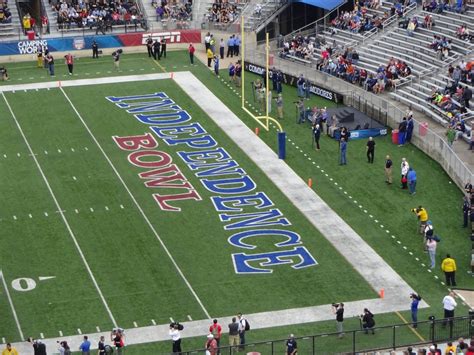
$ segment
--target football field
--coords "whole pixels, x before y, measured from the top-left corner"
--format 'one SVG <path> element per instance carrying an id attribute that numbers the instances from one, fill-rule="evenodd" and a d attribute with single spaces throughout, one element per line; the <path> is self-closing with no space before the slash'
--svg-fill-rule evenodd
<path id="1" fill-rule="evenodd" d="M 0 307 L 4 320 L 0 326 L 0 337 L 16 342 L 29 336 L 47 338 L 107 331 L 116 326 L 127 328 L 169 323 L 170 319 L 184 321 L 234 315 L 238 312 L 253 313 L 328 304 L 344 295 L 344 302 L 376 298 L 376 292 L 294 206 L 271 181 L 172 79 L 131 82 L 101 83 L 63 87 L 32 86 L 26 90 L 5 90 L 0 101 L 0 111 L 4 113 L 0 126 L 3 148 L 0 157 L 1 194 L 4 202 L 0 211 L 2 236 L 0 243 L 2 281 Z M 173 125 L 188 116 L 192 118 L 186 129 L 179 131 Z M 256 238 L 256 229 L 265 237 L 271 232 L 278 238 Z M 204 151 L 208 160 L 215 159 L 214 163 L 204 163 Z M 228 157 L 225 164 L 219 162 Z"/>

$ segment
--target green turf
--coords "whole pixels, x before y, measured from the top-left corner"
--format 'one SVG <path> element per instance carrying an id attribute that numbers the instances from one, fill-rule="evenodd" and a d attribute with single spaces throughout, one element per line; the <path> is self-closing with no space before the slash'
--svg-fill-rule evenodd
<path id="1" fill-rule="evenodd" d="M 442 237 L 442 241 L 438 246 L 438 265 L 443 255 L 449 252 L 455 257 L 458 263 L 458 287 L 469 287 L 471 278 L 467 273 L 470 254 L 468 238 L 468 232 L 460 227 L 462 221 L 461 208 L 461 193 L 437 163 L 412 146 L 399 148 L 391 143 L 389 138 L 377 138 L 376 161 L 374 165 L 367 164 L 365 158 L 365 141 L 350 141 L 348 151 L 348 167 L 337 166 L 337 145 L 333 140 L 323 137 L 322 142 L 322 150 L 318 152 L 311 151 L 310 128 L 296 125 L 294 109 L 290 103 L 296 99 L 295 89 L 284 86 L 285 110 L 284 128 L 290 138 L 302 149 L 310 155 L 325 172 L 315 168 L 300 151 L 290 144 L 287 145 L 287 163 L 304 179 L 312 177 L 315 191 L 358 232 L 412 287 L 423 295 L 432 308 L 421 313 L 424 318 L 431 314 L 442 316 L 440 302 L 446 291 L 446 287 L 440 284 L 444 277 L 438 267 L 430 274 L 420 263 L 428 264 L 428 256 L 422 251 L 420 238 L 416 233 L 416 218 L 409 210 L 419 204 L 426 206 L 434 223 L 436 232 Z M 31 162 L 21 162 L 27 153 L 17 134 L 10 134 L 15 130 L 10 119 L 0 124 L 6 125 L 2 135 L 5 145 L 4 151 L 11 159 L 15 159 L 15 164 L 11 166 L 10 159 L 1 161 L 7 168 L 2 174 L 10 174 L 12 183 L 1 188 L 3 194 L 8 194 L 7 201 L 16 201 L 5 206 L 8 216 L 23 213 L 23 219 L 27 218 L 24 200 L 28 201 L 34 216 L 42 211 L 55 209 L 44 187 L 36 188 L 41 180 Z M 226 84 L 212 75 L 206 67 L 199 65 L 189 68 L 186 52 L 170 52 L 169 58 L 160 63 L 167 71 L 180 70 L 190 70 L 201 80 L 248 125 L 253 129 L 257 125 L 247 114 L 240 109 L 240 100 Z M 78 163 L 72 152 L 67 154 L 74 160 L 74 164 L 64 162 L 64 153 L 56 153 L 46 159 L 41 157 L 50 170 L 58 173 L 56 184 L 59 189 L 68 189 L 61 177 L 72 175 L 70 168 L 78 169 L 82 175 L 84 171 L 75 165 L 85 166 L 91 164 L 91 173 L 94 168 L 100 169 L 85 183 L 96 191 L 99 184 L 96 179 L 102 177 L 104 182 L 109 179 L 99 171 L 108 169 L 104 161 L 97 163 L 101 158 L 96 151 L 89 151 L 91 158 L 82 157 L 85 161 Z M 402 157 L 406 157 L 418 173 L 418 184 L 417 195 L 411 197 L 404 191 L 400 191 L 397 184 L 398 165 Z M 112 65 L 108 58 L 104 58 L 103 62 L 86 59 L 77 61 L 75 70 L 78 75 L 72 79 L 111 75 Z M 34 64 L 20 63 L 7 66 L 12 77 L 10 84 L 40 81 L 44 73 L 41 69 L 34 68 Z M 141 54 L 124 56 L 122 63 L 122 74 L 134 74 L 141 68 L 143 73 L 157 72 L 161 70 L 157 65 Z M 31 253 L 21 250 L 22 241 L 9 241 L 6 248 L 16 248 L 11 262 L 20 272 L 15 275 L 6 275 L 9 280 L 18 277 L 30 277 L 31 273 L 25 265 L 16 266 L 18 260 L 34 258 Z M 54 143 L 49 133 L 58 131 L 58 124 L 52 128 L 48 123 L 38 132 L 26 132 L 30 140 L 35 136 L 48 135 L 48 142 L 40 141 L 40 146 L 48 146 L 56 149 L 66 141 L 71 145 L 77 143 L 75 134 Z M 117 159 L 118 167 L 122 167 L 121 173 L 135 189 L 139 184 L 137 176 L 125 162 L 125 155 L 111 150 L 110 154 L 121 157 Z M 43 234 L 47 234 L 56 244 L 58 235 L 65 239 L 69 238 L 58 216 L 51 226 L 49 220 Z M 385 186 L 383 175 L 383 158 L 388 152 L 394 160 L 394 186 Z M 284 337 L 290 331 L 300 327 L 284 327 L 254 332 L 259 335 L 259 340 Z M 39 106 L 26 100 L 29 113 L 28 122 L 45 121 L 44 115 L 36 115 Z M 83 226 L 90 223 L 91 218 L 77 216 L 73 222 L 86 232 L 96 230 L 97 225 Z M 272 147 L 276 149 L 276 134 L 274 130 L 268 133 L 261 132 L 260 137 Z M 34 185 L 21 184 L 22 193 L 17 191 L 19 185 L 15 180 L 18 172 L 23 170 L 26 181 L 35 181 Z M 132 205 L 124 203 L 125 209 L 122 214 L 114 212 L 113 221 L 119 220 L 132 211 Z M 377 317 L 383 323 L 398 323 L 399 319 L 393 315 L 382 315 Z M 69 247 L 65 246 L 57 255 L 58 260 L 65 255 L 73 255 L 75 251 L 68 241 Z M 76 270 L 77 280 L 82 279 L 90 290 L 90 282 L 84 270 Z M 315 325 L 314 327 L 304 326 L 305 334 L 325 331 L 323 326 Z M 64 274 L 68 274 L 73 267 L 69 260 L 60 264 Z M 330 102 L 313 98 L 309 105 L 330 106 Z M 78 107 L 85 112 L 94 110 L 91 104 L 86 102 L 78 103 Z M 7 335 L 15 333 L 13 319 L 6 319 L 8 331 Z M 106 319 L 100 323 L 89 319 L 84 321 L 85 327 L 109 323 Z M 101 318 L 106 318 L 99 300 L 95 299 L 94 303 Z M 143 346 L 150 349 L 168 349 L 169 344 Z M 123 199 L 112 196 L 106 191 L 101 192 L 116 203 L 121 203 Z M 333 184 L 334 180 L 354 198 L 350 199 Z M 10 314 L 8 305 L 3 298 L 0 303 L 0 309 Z M 76 312 L 80 307 L 63 311 L 73 314 L 72 328 L 76 321 Z M 24 300 L 17 305 L 18 311 L 28 305 L 27 295 Z M 85 206 L 86 196 L 77 199 L 85 209 L 93 206 Z M 124 230 L 131 232 L 137 228 L 143 228 L 143 223 L 138 223 L 135 227 Z M 102 130 L 99 119 L 90 122 L 98 125 L 94 130 Z M 70 124 L 66 131 L 74 133 L 76 125 Z M 460 305 L 457 314 L 464 314 L 466 308 Z M 90 249 L 102 245 L 97 241 L 93 241 Z M 70 186 L 77 186 L 82 180 L 77 172 L 78 180 Z M 44 245 L 45 250 L 58 250 L 53 246 Z M 66 72 L 65 66 L 58 65 L 56 70 Z M 233 156 L 241 163 L 241 157 L 232 151 Z M 108 268 L 113 270 L 114 264 L 108 259 Z M 124 126 L 116 125 L 116 129 L 126 129 L 128 122 Z M 100 193 L 97 197 L 97 203 L 104 201 Z M 22 231 L 12 230 L 16 234 L 25 234 L 22 227 Z M 46 284 L 40 286 L 33 292 L 39 292 Z M 72 96 L 77 95 L 73 89 L 68 89 Z M 0 101 L 0 108 L 5 112 L 4 103 Z M 92 194 L 86 197 L 94 200 L 96 194 Z M 223 305 L 234 311 L 234 305 Z M 409 319 L 409 313 L 403 312 L 404 318 Z M 51 325 L 59 317 L 52 316 Z M 15 157 L 17 152 L 21 152 L 22 158 Z M 393 233 L 400 244 L 390 237 Z M 335 270 L 332 274 L 344 278 Z M 194 348 L 203 341 L 196 340 Z M 107 234 L 108 226 L 104 226 L 104 233 Z M 116 228 L 123 230 L 122 223 Z M 256 76 L 246 75 L 250 80 Z M 59 74 L 56 79 L 44 78 L 48 80 L 58 80 Z M 79 143 L 76 149 L 83 149 Z M 68 80 L 67 75 L 60 80 Z M 160 311 L 155 317 L 159 320 Z M 385 233 L 385 229 L 390 230 L 389 234 Z M 92 143 L 86 145 L 91 149 Z M 246 94 L 250 98 L 250 90 Z M 371 220 L 369 214 L 375 216 Z M 114 282 L 106 281 L 106 285 Z M 15 302 L 18 294 L 14 294 Z M 55 269 L 54 274 L 60 275 Z M 24 106 L 24 100 L 19 106 Z M 131 134 L 127 131 L 122 134 Z M 65 163 L 67 168 L 62 169 Z M 211 130 L 206 124 L 206 129 Z M 105 137 L 110 140 L 110 135 Z M 58 293 L 55 288 L 53 293 Z M 34 231 L 37 234 L 36 225 Z M 21 253 L 17 254 L 18 248 Z"/>

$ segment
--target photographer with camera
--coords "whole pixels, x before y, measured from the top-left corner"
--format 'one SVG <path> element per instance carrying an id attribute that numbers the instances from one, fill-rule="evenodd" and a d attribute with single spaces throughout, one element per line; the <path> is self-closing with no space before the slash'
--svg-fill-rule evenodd
<path id="1" fill-rule="evenodd" d="M 303 99 L 300 99 L 297 101 L 292 102 L 296 105 L 297 114 L 297 118 L 296 120 L 298 124 L 300 124 L 304 123 L 305 119 L 305 108 Z"/>
<path id="2" fill-rule="evenodd" d="M 342 303 L 333 303 L 332 306 L 332 310 L 333 312 L 336 316 L 336 325 L 337 327 L 338 337 L 341 338 L 344 336 L 343 330 L 344 312 L 344 304 Z"/>
<path id="3" fill-rule="evenodd" d="M 428 219 L 428 214 L 425 208 L 420 205 L 418 208 L 414 208 L 410 211 L 416 214 L 419 221 L 419 233 L 424 234 L 424 233 Z"/>
<path id="4" fill-rule="evenodd" d="M 28 337 L 28 343 L 29 341 L 32 345 L 34 350 L 34 355 L 45 355 L 47 354 L 46 349 L 46 345 L 39 340 L 36 340 L 30 337 L 29 339 Z"/>
<path id="5" fill-rule="evenodd" d="M 125 345 L 125 341 L 124 330 L 121 328 L 114 328 L 111 333 L 111 341 L 112 341 L 114 345 L 118 355 L 121 355 L 123 352 L 123 348 Z"/>
<path id="6" fill-rule="evenodd" d="M 181 349 L 181 333 L 180 333 L 184 328 L 181 324 L 173 322 L 172 322 L 169 327 L 169 334 L 172 340 L 172 353 L 173 355 L 177 355 L 181 354 L 182 350 Z"/>
<path id="7" fill-rule="evenodd" d="M 362 323 L 362 327 L 364 330 L 366 335 L 367 333 L 368 335 L 368 331 L 371 330 L 372 334 L 375 334 L 374 330 L 375 324 L 374 315 L 366 308 L 364 308 L 364 314 L 362 315 L 360 315 L 360 318 Z"/>

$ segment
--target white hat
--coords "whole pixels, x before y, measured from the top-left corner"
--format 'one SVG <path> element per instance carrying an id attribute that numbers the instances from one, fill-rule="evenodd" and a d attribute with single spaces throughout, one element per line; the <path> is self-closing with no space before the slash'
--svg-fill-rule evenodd
<path id="1" fill-rule="evenodd" d="M 208 334 L 207 337 L 209 339 L 213 339 L 214 337 L 214 335 L 212 334 Z"/>

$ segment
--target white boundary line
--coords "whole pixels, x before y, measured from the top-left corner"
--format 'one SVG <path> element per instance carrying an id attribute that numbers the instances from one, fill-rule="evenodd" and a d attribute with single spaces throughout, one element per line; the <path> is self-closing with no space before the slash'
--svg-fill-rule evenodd
<path id="1" fill-rule="evenodd" d="M 9 291 L 8 286 L 4 277 L 3 270 L 0 270 L 0 277 L 2 281 L 8 301 L 10 305 L 17 327 L 17 329 L 19 333 L 22 340 L 24 340 L 24 336 L 21 327 L 11 296 Z"/>
<path id="2" fill-rule="evenodd" d="M 72 239 L 81 258 L 97 291 L 108 314 L 110 319 L 115 327 L 117 327 L 117 323 L 94 276 L 82 250 L 64 214 L 64 212 L 59 203 L 37 159 L 13 111 L 3 92 L 2 91 L 2 96 L 19 131 L 39 171 L 48 190 L 67 229 L 71 238 Z"/>
<path id="3" fill-rule="evenodd" d="M 89 127 L 68 96 L 61 86 L 60 89 L 64 96 L 91 137 L 123 186 L 142 216 L 152 232 L 163 248 L 165 252 L 190 291 L 200 306 L 207 318 L 211 319 L 210 315 L 195 291 L 180 268 L 163 241 L 152 224 L 142 208 L 130 190 L 127 185 L 110 159 L 92 132 Z"/>

